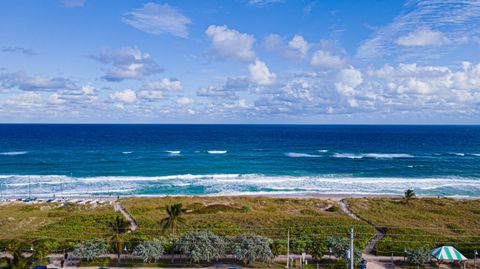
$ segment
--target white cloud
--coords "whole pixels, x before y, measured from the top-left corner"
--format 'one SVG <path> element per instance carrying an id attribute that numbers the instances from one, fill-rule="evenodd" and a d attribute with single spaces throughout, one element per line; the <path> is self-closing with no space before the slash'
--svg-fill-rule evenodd
<path id="1" fill-rule="evenodd" d="M 76 90 L 79 88 L 75 83 L 68 79 L 60 77 L 51 78 L 43 76 L 30 76 L 22 72 L 16 72 L 14 73 L 0 73 L 0 86 L 7 89 L 11 89 L 15 88 L 20 90 L 29 91 L 44 91 L 67 90 Z"/>
<path id="2" fill-rule="evenodd" d="M 287 59 L 298 60 L 303 59 L 306 57 L 311 46 L 304 38 L 304 37 L 300 35 L 296 35 L 292 37 L 288 44 L 284 44 L 284 39 L 279 35 L 275 34 L 271 34 L 264 38 L 263 43 L 264 48 L 268 51 L 278 52 L 281 56 Z"/>
<path id="3" fill-rule="evenodd" d="M 295 35 L 289 43 L 289 47 L 296 50 L 300 53 L 301 58 L 305 58 L 308 52 L 310 46 L 306 40 L 301 36 L 299 35 Z"/>
<path id="4" fill-rule="evenodd" d="M 182 83 L 178 80 L 176 79 L 164 78 L 160 80 L 154 80 L 148 81 L 143 85 L 142 89 L 150 91 L 179 91 L 183 89 Z"/>
<path id="5" fill-rule="evenodd" d="M 42 96 L 38 93 L 29 91 L 29 92 L 22 93 L 17 95 L 14 95 L 10 97 L 5 100 L 5 105 L 8 106 L 23 107 L 31 109 L 42 105 L 43 101 L 43 100 Z"/>
<path id="6" fill-rule="evenodd" d="M 96 90 L 92 85 L 86 85 L 82 87 L 82 92 L 87 95 L 91 95 L 95 94 Z"/>
<path id="7" fill-rule="evenodd" d="M 141 79 L 149 75 L 156 74 L 161 72 L 164 70 L 152 59 L 151 54 L 143 52 L 136 48 L 126 47 L 115 51 L 108 50 L 106 49 L 102 50 L 100 54 L 91 56 L 91 58 L 109 66 L 105 71 L 104 79 L 110 81 L 121 81 L 127 79 Z"/>
<path id="8" fill-rule="evenodd" d="M 152 101 L 162 99 L 165 97 L 163 92 L 170 91 L 181 91 L 183 88 L 182 83 L 176 79 L 164 78 L 160 80 L 154 80 L 148 81 L 144 83 L 141 89 L 137 94 L 139 98 L 146 99 Z"/>
<path id="9" fill-rule="evenodd" d="M 312 59 L 311 60 L 311 65 L 316 68 L 321 69 L 336 69 L 341 68 L 345 66 L 345 60 L 339 56 L 333 54 L 329 51 L 325 50 L 317 50 L 313 55 Z"/>
<path id="10" fill-rule="evenodd" d="M 188 25 L 192 22 L 189 18 L 179 12 L 176 8 L 166 4 L 161 5 L 150 2 L 145 4 L 142 8 L 136 9 L 126 14 L 123 18 L 124 22 L 140 30 L 148 33 L 157 35 L 167 33 L 180 37 L 186 38 L 188 35 Z"/>
<path id="11" fill-rule="evenodd" d="M 138 98 L 146 99 L 152 101 L 159 100 L 164 98 L 164 95 L 162 91 L 154 91 L 142 90 L 137 93 Z"/>
<path id="12" fill-rule="evenodd" d="M 251 35 L 243 33 L 233 29 L 230 29 L 226 26 L 221 26 L 211 25 L 206 29 L 206 34 L 211 40 L 214 51 L 219 58 L 228 59 L 236 59 L 246 61 L 252 61 L 255 57 L 255 53 L 253 50 L 253 45 L 255 41 L 254 37 Z"/>
<path id="13" fill-rule="evenodd" d="M 199 88 L 196 92 L 198 96 L 205 97 L 215 98 L 232 99 L 238 99 L 234 91 L 231 91 L 223 87 L 219 87 L 213 86 L 209 85 L 211 86 L 203 87 Z"/>
<path id="14" fill-rule="evenodd" d="M 339 81 L 335 83 L 335 89 L 342 97 L 347 98 L 347 102 L 350 107 L 356 107 L 359 105 L 357 100 L 356 100 L 355 96 L 359 94 L 356 88 L 363 82 L 362 73 L 352 67 L 348 68 L 339 71 L 337 80 Z"/>
<path id="15" fill-rule="evenodd" d="M 131 89 L 127 89 L 123 91 L 117 91 L 111 94 L 110 93 L 110 98 L 115 101 L 127 104 L 132 104 L 136 102 L 137 101 L 137 97 L 136 93 L 132 90 Z"/>
<path id="16" fill-rule="evenodd" d="M 448 42 L 448 40 L 443 33 L 437 31 L 433 31 L 427 27 L 422 27 L 413 32 L 410 33 L 404 36 L 399 37 L 396 41 L 396 45 L 407 46 L 439 46 L 444 44 Z"/>
<path id="17" fill-rule="evenodd" d="M 404 61 L 407 59 L 414 61 L 436 57 L 449 53 L 451 49 L 461 44 L 467 40 L 480 34 L 480 6 L 476 0 L 438 0 L 434 1 L 410 0 L 403 6 L 403 9 L 393 21 L 386 25 L 375 29 L 371 37 L 365 40 L 359 47 L 357 51 L 357 57 L 370 60 L 375 59 L 384 59 L 392 56 L 399 62 Z M 428 29 L 434 29 L 438 32 L 431 33 L 424 31 L 431 38 L 419 37 L 418 40 L 414 34 L 419 28 Z M 446 38 L 442 33 L 446 33 L 448 36 L 449 51 L 445 47 L 435 46 L 426 46 L 432 43 L 430 40 L 440 40 L 442 44 L 446 42 Z M 414 51 L 411 46 L 406 46 L 398 47 L 399 40 L 401 44 L 416 45 Z M 424 50 L 429 49 L 428 53 L 419 50 Z"/>
<path id="18" fill-rule="evenodd" d="M 254 63 L 250 64 L 249 63 L 248 69 L 249 67 L 250 77 L 251 81 L 252 81 L 260 85 L 269 85 L 275 82 L 276 76 L 276 74 L 271 72 L 270 71 L 267 65 L 263 62 L 257 59 Z"/>
<path id="19" fill-rule="evenodd" d="M 176 102 L 177 104 L 182 105 L 188 105 L 193 103 L 194 101 L 193 99 L 186 97 L 181 97 L 176 100 Z"/>

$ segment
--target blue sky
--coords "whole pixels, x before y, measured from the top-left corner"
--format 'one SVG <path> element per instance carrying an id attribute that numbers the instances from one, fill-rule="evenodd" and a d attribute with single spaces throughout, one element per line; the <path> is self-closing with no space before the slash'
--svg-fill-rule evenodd
<path id="1" fill-rule="evenodd" d="M 408 123 L 412 124 L 433 123 L 480 123 L 480 3 L 468 0 L 396 1 L 254 0 L 180 1 L 52 0 L 38 1 L 0 1 L 0 122 L 137 123 Z"/>

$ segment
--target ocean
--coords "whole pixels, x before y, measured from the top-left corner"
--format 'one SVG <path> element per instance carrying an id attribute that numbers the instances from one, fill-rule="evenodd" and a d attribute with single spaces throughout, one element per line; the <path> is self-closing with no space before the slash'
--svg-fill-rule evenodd
<path id="1" fill-rule="evenodd" d="M 414 189 L 418 195 L 480 197 L 480 126 L 423 126 L 363 125 L 118 125 L 0 124 L 0 190 L 2 196 L 51 195 L 74 196 L 139 195 L 230 195 L 253 194 L 286 195 L 319 194 L 401 194 L 408 188 Z"/>

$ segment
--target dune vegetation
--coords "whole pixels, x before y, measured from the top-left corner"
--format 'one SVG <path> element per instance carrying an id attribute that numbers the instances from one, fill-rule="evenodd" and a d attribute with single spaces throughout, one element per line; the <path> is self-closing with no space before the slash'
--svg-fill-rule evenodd
<path id="1" fill-rule="evenodd" d="M 0 248 L 5 249 L 16 243 L 24 244 L 27 249 L 32 245 L 41 245 L 49 251 L 60 251 L 70 248 L 79 242 L 90 239 L 105 236 L 109 232 L 107 223 L 119 214 L 114 212 L 111 205 L 86 205 L 72 204 L 62 205 L 53 203 L 45 204 L 33 204 L 15 203 L 13 204 L 4 204 L 0 205 Z"/>
<path id="2" fill-rule="evenodd" d="M 287 233 L 290 233 L 291 252 L 298 253 L 306 252 L 316 257 L 328 254 L 327 237 L 332 236 L 347 239 L 350 227 L 355 227 L 355 244 L 358 249 L 363 249 L 375 233 L 375 227 L 386 232 L 386 236 L 375 245 L 376 255 L 403 255 L 404 249 L 431 248 L 441 245 L 453 245 L 467 256 L 472 256 L 473 250 L 479 246 L 480 238 L 480 200 L 463 200 L 440 198 L 413 198 L 408 200 L 397 198 L 358 198 L 346 199 L 351 211 L 361 217 L 362 221 L 355 220 L 343 212 L 338 201 L 325 199 L 306 199 L 259 197 L 184 197 L 132 198 L 120 199 L 121 203 L 138 224 L 139 228 L 124 235 L 126 248 L 131 251 L 141 242 L 156 240 L 164 242 L 165 252 L 169 253 L 171 231 L 162 229 L 161 220 L 167 218 L 166 207 L 176 204 L 182 204 L 183 216 L 184 221 L 175 227 L 175 237 L 179 238 L 191 232 L 207 230 L 214 234 L 228 239 L 242 234 L 253 233 L 269 238 L 272 251 L 275 255 L 286 254 Z M 120 213 L 114 211 L 112 205 L 46 204 L 35 204 L 14 203 L 0 205 L 0 248 L 5 249 L 15 242 L 21 242 L 26 249 L 32 245 L 39 246 L 49 252 L 62 252 L 90 239 L 99 239 L 107 242 L 112 235 L 109 225 Z M 110 253 L 115 253 L 115 246 L 110 246 Z"/>
<path id="3" fill-rule="evenodd" d="M 275 254 L 284 254 L 286 250 L 287 233 L 290 232 L 292 251 L 298 253 L 306 252 L 316 255 L 326 254 L 328 250 L 325 242 L 328 236 L 335 235 L 347 238 L 350 227 L 355 226 L 357 234 L 356 246 L 363 248 L 367 242 L 374 234 L 374 229 L 365 222 L 355 220 L 348 216 L 340 210 L 338 202 L 331 200 L 256 197 L 166 197 L 162 198 L 129 198 L 121 200 L 124 206 L 137 221 L 140 228 L 131 235 L 139 240 L 149 238 L 161 236 L 165 234 L 159 225 L 160 220 L 166 216 L 165 210 L 168 205 L 181 202 L 186 210 L 185 217 L 185 224 L 177 228 L 178 236 L 193 231 L 206 229 L 218 235 L 227 236 L 235 236 L 247 232 L 265 236 L 272 239 Z"/>
<path id="4" fill-rule="evenodd" d="M 428 249 L 441 245 L 452 245 L 459 249 L 465 256 L 473 256 L 474 250 L 479 248 L 480 242 L 480 200 L 437 198 L 421 198 L 409 199 L 408 202 L 404 199 L 382 198 L 367 198 L 363 199 L 346 199 L 352 211 L 370 223 L 386 231 L 386 236 L 376 244 L 375 249 L 378 255 L 390 255 L 393 251 L 394 255 L 403 255 L 404 249 L 413 249 L 424 247 Z"/>

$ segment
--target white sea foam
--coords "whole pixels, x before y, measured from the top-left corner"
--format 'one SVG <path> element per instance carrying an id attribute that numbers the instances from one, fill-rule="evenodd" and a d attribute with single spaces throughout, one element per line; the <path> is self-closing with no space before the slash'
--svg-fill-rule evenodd
<path id="1" fill-rule="evenodd" d="M 181 151 L 173 150 L 166 150 L 165 152 L 169 153 L 171 155 L 178 155 L 182 152 Z"/>
<path id="2" fill-rule="evenodd" d="M 309 154 L 305 153 L 301 153 L 289 152 L 290 153 L 286 153 L 285 155 L 292 158 L 313 158 L 322 157 L 319 155 Z"/>
<path id="3" fill-rule="evenodd" d="M 26 151 L 16 151 L 12 152 L 0 152 L 0 155 L 12 156 L 19 155 L 23 155 L 29 153 Z"/>
<path id="4" fill-rule="evenodd" d="M 339 158 L 359 159 L 366 158 L 384 159 L 401 158 L 413 158 L 414 156 L 409 154 L 399 153 L 366 153 L 362 154 L 346 153 L 335 153 L 332 157 Z"/>
<path id="5" fill-rule="evenodd" d="M 346 153 L 335 153 L 333 156 L 333 157 L 338 158 L 343 158 L 356 159 L 360 159 L 364 157 L 362 155 Z"/>
<path id="6" fill-rule="evenodd" d="M 374 178 L 362 177 L 354 177 L 350 175 L 285 176 L 274 176 L 258 174 L 204 174 L 200 175 L 185 174 L 181 175 L 175 175 L 151 177 L 139 176 L 111 176 L 78 178 L 58 175 L 0 175 L 0 187 L 5 195 L 28 195 L 28 186 L 31 181 L 30 189 L 34 195 L 50 195 L 62 191 L 63 195 L 90 194 L 132 192 L 140 194 L 158 188 L 170 193 L 183 186 L 182 191 L 176 194 L 190 195 L 189 188 L 202 188 L 204 195 L 232 195 L 232 193 L 245 194 L 290 194 L 309 193 L 330 194 L 334 193 L 355 194 L 361 193 L 376 194 L 397 194 L 401 195 L 404 190 L 410 188 L 417 190 L 419 194 L 426 195 L 457 195 L 480 196 L 480 178 L 450 177 L 424 178 L 378 177 Z M 155 195 L 166 194 L 161 191 Z"/>
<path id="7" fill-rule="evenodd" d="M 478 157 L 480 157 L 480 153 L 474 153 L 471 155 Z"/>
<path id="8" fill-rule="evenodd" d="M 207 152 L 210 154 L 226 154 L 227 152 L 227 150 L 208 150 Z"/>
<path id="9" fill-rule="evenodd" d="M 325 149 L 321 149 L 323 150 L 318 150 L 318 152 L 322 153 L 326 153 L 329 151 Z"/>
<path id="10" fill-rule="evenodd" d="M 126 151 L 122 152 L 122 154 L 130 154 L 133 152 L 131 151 Z"/>

